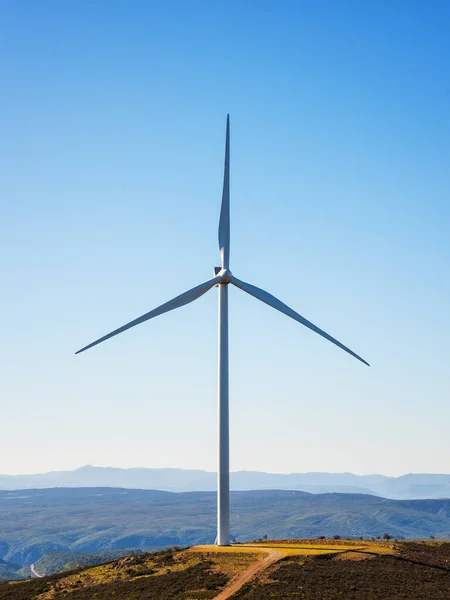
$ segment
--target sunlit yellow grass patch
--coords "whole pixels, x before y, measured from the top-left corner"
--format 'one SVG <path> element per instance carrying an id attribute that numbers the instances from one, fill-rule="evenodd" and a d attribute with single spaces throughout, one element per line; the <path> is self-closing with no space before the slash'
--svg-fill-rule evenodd
<path id="1" fill-rule="evenodd" d="M 258 545 L 251 546 L 243 545 L 220 546 L 214 545 L 197 545 L 199 546 L 194 546 L 189 549 L 189 552 L 214 553 L 246 553 L 251 554 L 257 552 L 266 552 L 266 549 Z"/>
<path id="2" fill-rule="evenodd" d="M 361 560 L 372 559 L 376 558 L 375 554 L 364 552 L 353 551 L 351 552 L 347 552 L 337 553 L 333 559 L 338 560 L 357 560 L 355 561 Z"/>
<path id="3" fill-rule="evenodd" d="M 272 551 L 277 551 L 286 556 L 298 554 L 301 555 L 314 555 L 345 551 L 347 548 L 343 546 L 338 547 L 332 546 L 324 546 L 302 545 L 296 546 L 292 544 L 247 544 L 245 545 L 237 545 L 224 547 L 216 546 L 197 546 L 192 548 L 190 552 L 206 553 L 222 555 L 231 554 L 243 554 L 247 553 L 256 554 L 266 554 Z"/>
<path id="4" fill-rule="evenodd" d="M 346 547 L 331 547 L 306 545 L 296 546 L 292 544 L 287 545 L 278 544 L 270 545 L 268 544 L 263 547 L 251 546 L 247 547 L 255 549 L 259 547 L 260 551 L 269 552 L 273 550 L 278 551 L 286 556 L 297 555 L 313 555 L 326 554 L 345 551 Z"/>
<path id="5" fill-rule="evenodd" d="M 259 548 L 269 550 L 269 549 L 317 551 L 326 553 L 335 551 L 338 552 L 352 551 L 373 552 L 379 554 L 392 554 L 394 550 L 394 544 L 386 542 L 347 540 L 339 540 L 338 542 L 322 541 L 318 543 L 315 541 L 307 541 L 299 540 L 298 542 L 292 541 L 287 542 L 275 541 L 277 542 L 248 543 L 239 546 Z"/>
<path id="6" fill-rule="evenodd" d="M 132 577 L 138 579 L 145 577 L 152 577 L 165 574 L 168 572 L 180 572 L 204 560 L 201 555 L 182 553 L 183 555 L 178 554 L 174 556 L 174 561 L 167 565 L 163 565 L 159 564 L 157 555 L 149 555 L 137 565 L 133 563 L 133 556 L 125 557 L 110 563 L 91 567 L 78 573 L 70 574 L 54 583 L 50 589 L 39 596 L 39 600 L 52 600 L 57 594 L 64 591 L 68 593 L 79 588 L 86 589 L 101 584 L 109 584 L 120 581 L 128 580 Z M 148 574 L 146 571 L 152 571 Z"/>
<path id="7" fill-rule="evenodd" d="M 278 551 L 286 556 L 299 555 L 315 555 L 335 553 L 355 552 L 383 554 L 393 554 L 393 543 L 367 541 L 343 540 L 333 543 L 322 541 L 317 544 L 315 540 L 310 542 L 301 540 L 298 542 L 293 541 L 279 542 L 257 542 L 233 545 L 224 547 L 212 545 L 202 546 L 198 546 L 191 548 L 190 552 L 206 552 L 219 554 L 252 552 L 253 553 L 268 553 L 272 551 Z"/>

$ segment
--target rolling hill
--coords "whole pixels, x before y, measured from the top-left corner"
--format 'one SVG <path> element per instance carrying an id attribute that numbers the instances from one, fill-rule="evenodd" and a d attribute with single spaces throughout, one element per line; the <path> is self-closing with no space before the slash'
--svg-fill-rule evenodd
<path id="1" fill-rule="evenodd" d="M 93 600 L 132 600 L 265 600 L 269 598 L 277 600 L 339 600 L 343 598 L 347 600 L 447 600 L 450 581 L 450 543 L 426 542 L 373 543 L 342 540 L 333 543 L 325 540 L 291 540 L 285 544 L 279 541 L 254 544 L 237 545 L 227 548 L 199 546 L 179 551 L 171 550 L 158 553 L 129 556 L 98 566 L 80 569 L 48 577 L 26 581 L 0 583 L 0 597 L 4 600 Z"/>
<path id="2" fill-rule="evenodd" d="M 159 548 L 176 545 L 183 546 L 213 542 L 215 537 L 216 515 L 216 495 L 212 492 L 194 492 L 182 493 L 114 488 L 58 488 L 54 489 L 10 491 L 0 491 L 0 558 L 9 563 L 25 566 L 38 561 L 44 554 L 71 552 L 86 553 L 139 548 Z M 265 534 L 274 539 L 341 535 L 342 537 L 381 536 L 386 532 L 397 538 L 428 538 L 432 535 L 440 539 L 450 539 L 450 500 L 390 500 L 370 495 L 354 494 L 312 494 L 296 491 L 268 491 L 231 492 L 232 535 L 239 541 L 260 538 Z"/>

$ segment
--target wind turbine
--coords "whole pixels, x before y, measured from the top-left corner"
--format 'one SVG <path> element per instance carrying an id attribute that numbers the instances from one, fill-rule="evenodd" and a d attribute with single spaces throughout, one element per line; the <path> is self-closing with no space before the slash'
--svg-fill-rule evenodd
<path id="1" fill-rule="evenodd" d="M 160 315 L 185 305 L 199 298 L 214 286 L 219 288 L 218 333 L 218 449 L 217 534 L 216 543 L 221 546 L 229 545 L 230 530 L 229 523 L 229 359 L 228 336 L 228 285 L 232 284 L 245 292 L 297 321 L 334 344 L 368 366 L 371 366 L 365 360 L 334 338 L 299 314 L 268 292 L 236 278 L 229 269 L 230 255 L 230 121 L 227 115 L 224 176 L 222 201 L 219 224 L 219 244 L 221 259 L 221 266 L 214 269 L 215 277 L 185 292 L 173 299 L 100 338 L 79 350 L 76 354 L 83 352 L 133 327 Z"/>

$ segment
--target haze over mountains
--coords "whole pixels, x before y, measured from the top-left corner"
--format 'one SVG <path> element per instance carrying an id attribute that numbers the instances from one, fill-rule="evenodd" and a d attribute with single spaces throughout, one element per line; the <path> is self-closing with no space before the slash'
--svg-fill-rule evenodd
<path id="1" fill-rule="evenodd" d="M 0 491 L 0 560 L 23 567 L 35 562 L 49 552 L 91 552 L 176 545 L 184 546 L 202 543 L 213 543 L 216 533 L 216 494 L 212 492 L 198 492 L 176 493 L 159 491 L 110 488 L 56 488 L 36 490 Z M 298 538 L 339 535 L 343 537 L 381 536 L 386 532 L 397 538 L 428 538 L 432 535 L 439 539 L 450 539 L 450 500 L 388 500 L 371 495 L 355 494 L 313 494 L 297 491 L 261 491 L 236 491 L 231 493 L 232 536 L 241 541 L 256 539 L 267 533 L 270 539 Z"/>
<path id="2" fill-rule="evenodd" d="M 313 493 L 353 493 L 370 494 L 392 499 L 423 499 L 450 498 L 450 474 L 409 474 L 398 477 L 389 477 L 381 475 L 355 475 L 351 473 L 307 473 L 275 474 L 247 471 L 239 471 L 231 474 L 231 488 L 235 491 L 273 489 L 303 491 Z M 216 487 L 216 473 L 199 470 L 135 468 L 124 469 L 109 467 L 96 467 L 87 465 L 72 471 L 55 471 L 41 474 L 23 475 L 0 475 L 0 490 L 55 488 L 59 487 L 111 487 L 178 492 L 199 491 L 214 491 Z"/>

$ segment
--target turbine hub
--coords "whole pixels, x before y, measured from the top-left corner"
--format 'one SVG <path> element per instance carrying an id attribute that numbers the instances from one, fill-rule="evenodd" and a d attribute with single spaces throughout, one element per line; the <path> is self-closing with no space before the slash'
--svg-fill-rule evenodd
<path id="1" fill-rule="evenodd" d="M 221 284 L 229 284 L 231 281 L 232 272 L 228 269 L 223 268 L 219 267 L 214 267 L 214 272 L 215 276 L 220 276 L 221 278 Z"/>

